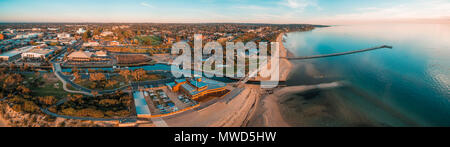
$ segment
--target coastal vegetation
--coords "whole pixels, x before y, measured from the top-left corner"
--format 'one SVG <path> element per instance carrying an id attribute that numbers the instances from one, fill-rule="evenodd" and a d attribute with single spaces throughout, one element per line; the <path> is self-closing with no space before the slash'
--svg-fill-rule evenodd
<path id="1" fill-rule="evenodd" d="M 60 91 L 59 86 L 51 84 L 45 79 L 50 79 L 47 75 L 42 76 L 39 74 L 32 75 L 34 74 L 23 75 L 21 74 L 15 74 L 1 73 L 0 76 L 1 91 L 0 95 L 8 103 L 12 106 L 12 109 L 18 112 L 22 112 L 36 114 L 41 113 L 40 108 L 45 108 L 49 106 L 53 105 L 60 99 L 66 92 Z"/>
<path id="2" fill-rule="evenodd" d="M 88 89 L 95 90 L 111 90 L 119 88 L 126 85 L 125 80 L 122 76 L 118 75 L 112 75 L 106 76 L 105 73 L 97 72 L 89 73 L 88 77 L 83 78 L 80 73 L 76 72 L 72 75 L 75 77 L 74 83 L 75 83 L 83 87 L 90 88 Z"/>
<path id="3" fill-rule="evenodd" d="M 50 107 L 49 111 L 62 115 L 80 117 L 108 118 L 121 117 L 128 117 L 131 113 L 131 108 L 132 100 L 131 96 L 127 93 L 119 91 L 113 94 L 107 94 L 93 97 L 89 96 L 81 95 L 68 95 L 67 100 L 64 104 L 57 106 Z"/>

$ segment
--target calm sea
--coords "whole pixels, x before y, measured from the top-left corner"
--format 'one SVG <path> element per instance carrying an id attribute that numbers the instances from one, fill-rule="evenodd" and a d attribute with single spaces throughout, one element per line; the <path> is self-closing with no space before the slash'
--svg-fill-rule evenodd
<path id="1" fill-rule="evenodd" d="M 334 53 L 369 48 L 382 45 L 391 45 L 394 49 L 384 49 L 351 55 L 327 58 L 295 61 L 296 65 L 310 65 L 293 71 L 291 79 L 286 84 L 291 85 L 306 85 L 339 81 L 346 83 L 343 87 L 332 90 L 335 96 L 345 100 L 346 105 L 378 122 L 392 126 L 450 126 L 450 24 L 384 24 L 380 25 L 352 25 L 318 28 L 309 32 L 298 32 L 288 33 L 285 39 L 285 47 L 298 56 L 303 56 Z"/>

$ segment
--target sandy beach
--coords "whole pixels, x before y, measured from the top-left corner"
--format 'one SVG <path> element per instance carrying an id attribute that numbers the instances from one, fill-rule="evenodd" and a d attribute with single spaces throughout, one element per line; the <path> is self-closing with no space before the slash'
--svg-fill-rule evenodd
<path id="1" fill-rule="evenodd" d="M 279 107 L 278 97 L 284 93 L 286 89 L 296 90 L 300 90 L 302 89 L 282 88 L 285 90 L 269 95 L 263 96 L 260 100 L 259 105 L 257 106 L 252 118 L 249 119 L 247 126 L 268 127 L 287 127 L 291 126 L 283 119 L 283 116 Z M 276 40 L 280 45 L 279 49 L 280 53 L 280 58 L 281 56 L 279 67 L 280 65 L 280 81 L 286 81 L 289 77 L 289 75 L 293 67 L 292 63 L 288 60 L 283 57 L 290 57 L 294 55 L 288 51 L 285 47 L 283 43 L 283 39 L 284 33 L 280 33 Z"/>
<path id="2" fill-rule="evenodd" d="M 280 49 L 279 47 L 280 53 L 280 58 L 281 56 L 280 63 L 280 81 L 286 81 L 288 78 L 291 71 L 293 67 L 292 63 L 288 60 L 284 58 L 293 56 L 285 47 L 283 43 L 283 39 L 284 33 L 282 33 L 277 37 L 277 41 L 280 45 Z"/>
<path id="3" fill-rule="evenodd" d="M 272 94 L 265 97 L 261 99 L 262 101 L 263 109 L 265 110 L 261 116 L 263 117 L 261 122 L 259 123 L 264 125 L 262 126 L 273 127 L 289 127 L 289 125 L 283 118 L 283 116 L 280 110 L 278 102 L 278 98 L 283 92 L 282 90 L 281 92 Z M 293 67 L 292 63 L 288 60 L 284 58 L 293 55 L 285 48 L 283 40 L 284 33 L 282 33 L 277 37 L 277 41 L 280 45 L 280 58 L 281 56 L 279 67 L 280 65 L 280 81 L 287 81 L 289 74 L 293 68 Z M 254 113 L 258 113 L 258 111 Z"/>

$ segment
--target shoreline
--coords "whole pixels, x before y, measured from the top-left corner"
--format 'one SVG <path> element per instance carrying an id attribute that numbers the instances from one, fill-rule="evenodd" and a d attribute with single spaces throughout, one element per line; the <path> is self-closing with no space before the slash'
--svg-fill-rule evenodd
<path id="1" fill-rule="evenodd" d="M 274 94 L 276 93 L 270 94 L 266 94 L 263 92 L 261 92 L 261 96 L 259 100 L 260 101 L 256 107 L 256 109 L 253 113 L 253 117 L 249 119 L 247 126 L 270 127 L 291 127 L 287 121 L 283 117 L 280 107 L 279 102 L 279 98 Z M 294 56 L 290 51 L 286 49 L 283 42 L 283 38 L 286 33 L 280 33 L 275 42 L 279 42 L 280 48 L 279 47 L 280 55 L 280 62 L 279 66 L 280 70 L 280 77 L 279 81 L 287 81 L 291 72 L 293 69 L 293 65 L 290 61 L 285 58 Z M 279 91 L 282 89 L 275 89 Z M 281 88 L 284 89 L 286 88 Z"/>
<path id="2" fill-rule="evenodd" d="M 280 98 L 274 93 L 272 94 L 263 96 L 261 99 L 263 109 L 265 110 L 262 115 L 263 119 L 263 123 L 268 127 L 291 127 L 287 121 L 285 120 L 281 111 L 279 102 Z M 288 60 L 285 58 L 293 55 L 290 51 L 285 48 L 283 40 L 285 33 L 281 33 L 277 38 L 277 42 L 279 42 L 280 46 L 279 51 L 280 49 L 280 65 L 279 63 L 280 69 L 280 81 L 287 81 L 293 67 L 292 63 Z"/>
<path id="3" fill-rule="evenodd" d="M 288 78 L 290 73 L 293 68 L 293 67 L 292 63 L 288 60 L 285 58 L 290 57 L 294 56 L 293 55 L 290 51 L 285 48 L 283 40 L 285 33 L 281 33 L 277 38 L 277 40 L 275 41 L 279 42 L 280 46 L 279 51 L 280 49 L 280 81 L 287 81 Z"/>

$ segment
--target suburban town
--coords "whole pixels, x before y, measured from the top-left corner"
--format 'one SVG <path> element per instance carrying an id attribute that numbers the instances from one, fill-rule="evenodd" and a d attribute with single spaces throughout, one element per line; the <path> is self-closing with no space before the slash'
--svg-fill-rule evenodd
<path id="1" fill-rule="evenodd" d="M 237 108 L 223 108 L 224 102 L 243 103 L 242 107 L 248 107 L 246 96 L 251 93 L 259 95 L 263 92 L 254 92 L 254 85 L 246 86 L 240 86 L 240 80 L 232 77 L 218 77 L 208 78 L 203 76 L 193 77 L 175 78 L 171 73 L 171 64 L 178 55 L 171 52 L 172 45 L 177 42 L 187 42 L 193 49 L 194 34 L 201 34 L 203 42 L 216 41 L 225 46 L 226 42 L 274 42 L 279 40 L 285 32 L 311 30 L 316 26 L 310 25 L 231 24 L 68 24 L 58 24 L 54 23 L 42 24 L 32 23 L 24 24 L 0 23 L 0 56 L 1 108 L 0 112 L 9 126 L 30 126 L 34 127 L 57 126 L 143 126 L 147 127 L 158 126 L 243 126 L 246 118 L 233 118 L 232 113 L 246 112 L 250 114 L 252 110 L 241 110 Z M 213 120 L 221 116 L 211 113 L 222 111 L 230 120 Z M 196 120 L 190 120 L 193 114 L 203 118 Z M 202 55 L 206 58 L 212 55 Z"/>

